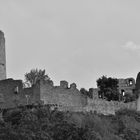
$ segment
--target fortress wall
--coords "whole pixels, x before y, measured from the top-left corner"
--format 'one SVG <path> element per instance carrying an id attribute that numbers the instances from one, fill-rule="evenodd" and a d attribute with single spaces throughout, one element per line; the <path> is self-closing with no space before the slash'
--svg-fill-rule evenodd
<path id="1" fill-rule="evenodd" d="M 64 83 L 62 84 L 61 82 L 60 86 L 55 86 L 47 84 L 49 83 L 41 84 L 40 88 L 41 100 L 45 101 L 44 102 L 44 104 L 56 104 L 58 105 L 58 109 L 64 111 L 84 112 L 90 112 L 90 111 L 99 113 L 107 115 L 110 114 L 115 114 L 116 111 L 120 109 L 132 109 L 136 110 L 136 101 L 134 102 L 126 103 L 115 101 L 108 101 L 98 98 L 97 94 L 98 90 L 96 89 L 93 90 L 93 99 L 87 98 L 81 94 L 79 90 L 72 84 L 69 89 L 68 87 L 68 83 L 63 81 Z"/>
<path id="2" fill-rule="evenodd" d="M 115 112 L 121 109 L 129 109 L 136 110 L 136 101 L 132 102 L 126 103 L 115 101 L 108 101 L 100 99 L 92 99 L 94 100 L 88 99 L 88 105 L 85 107 L 86 111 L 94 111 L 92 112 L 96 111 L 97 113 L 101 113 L 106 115 L 111 114 L 115 114 Z"/>
<path id="3" fill-rule="evenodd" d="M 0 107 L 3 108 L 10 108 L 15 107 L 17 103 L 20 99 L 19 93 L 16 93 L 16 89 L 18 86 L 18 91 L 21 92 L 22 88 L 22 81 L 20 80 L 7 79 L 5 80 L 1 80 L 0 83 L 0 87 L 1 101 L 3 100 L 4 101 L 0 103 Z"/>
<path id="4" fill-rule="evenodd" d="M 135 86 L 135 79 L 133 78 L 128 78 L 126 79 L 118 79 L 119 81 L 118 85 L 118 89 L 121 95 L 122 93 L 123 90 L 125 94 L 128 95 L 132 96 L 134 92 Z"/>
<path id="5" fill-rule="evenodd" d="M 88 104 L 85 106 L 58 106 L 58 109 L 62 111 L 66 111 L 79 112 L 95 112 L 101 114 L 107 115 L 112 114 L 114 115 L 116 111 L 120 110 L 121 109 L 129 109 L 136 110 L 136 101 L 134 102 L 126 103 L 114 101 L 107 101 L 100 99 L 88 99 Z"/>
<path id="6" fill-rule="evenodd" d="M 57 104 L 59 110 L 65 111 L 84 112 L 90 112 L 90 111 L 104 114 L 106 115 L 111 114 L 115 114 L 115 111 L 126 108 L 128 109 L 132 109 L 136 110 L 136 101 L 134 102 L 126 103 L 114 101 L 108 101 L 98 98 L 97 93 L 97 89 L 93 89 L 93 99 L 87 97 L 81 94 L 79 90 L 76 88 L 76 84 L 72 83 L 69 89 L 68 84 L 66 81 L 61 82 L 60 86 L 53 86 L 53 84 L 47 83 L 41 83 L 34 86 L 30 88 L 23 88 L 22 81 L 20 80 L 7 79 L 5 80 L 1 80 L 0 83 L 0 108 L 10 108 L 15 107 L 18 105 L 34 104 L 39 103 L 41 99 L 45 104 Z"/>
<path id="7" fill-rule="evenodd" d="M 61 105 L 64 106 L 72 106 L 70 107 L 75 106 L 75 107 L 77 106 L 82 107 L 86 105 L 87 104 L 87 100 L 85 96 L 81 94 L 79 90 L 76 88 L 74 84 L 73 83 L 69 89 L 68 87 L 68 83 L 64 84 L 64 81 L 60 83 L 60 86 L 55 86 L 47 84 L 49 83 L 41 84 L 40 89 L 40 95 L 41 93 L 40 97 L 42 101 L 43 99 L 45 105 L 46 104 L 57 104 L 61 106 Z"/>
<path id="8" fill-rule="evenodd" d="M 31 104 L 35 103 L 40 102 L 40 90 L 39 85 L 36 85 L 30 88 L 26 88 L 24 89 L 23 87 L 22 80 L 15 80 L 11 79 L 7 79 L 5 80 L 1 80 L 0 83 L 0 108 L 12 108 L 17 106 L 18 105 L 22 105 Z M 28 103 L 27 100 L 26 95 L 28 95 Z"/>
<path id="9" fill-rule="evenodd" d="M 33 104 L 40 103 L 40 88 L 39 84 L 37 84 L 32 87 L 23 89 L 21 95 L 21 104 Z"/>

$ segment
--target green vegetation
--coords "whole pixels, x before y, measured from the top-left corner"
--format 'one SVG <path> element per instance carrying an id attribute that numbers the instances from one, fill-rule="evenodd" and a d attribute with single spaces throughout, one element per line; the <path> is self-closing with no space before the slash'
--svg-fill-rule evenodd
<path id="1" fill-rule="evenodd" d="M 55 109 L 50 111 L 50 106 L 29 106 L 21 107 L 5 111 L 4 112 L 4 122 L 0 121 L 0 139 L 3 140 L 140 140 L 140 113 L 130 110 L 121 110 L 117 112 L 115 116 L 111 115 L 107 116 L 90 112 L 86 113 L 80 112 L 62 112 Z"/>
<path id="2" fill-rule="evenodd" d="M 40 70 L 36 69 L 32 69 L 31 71 L 25 74 L 25 84 L 29 86 L 30 87 L 36 84 L 37 82 L 42 81 L 51 81 L 48 75 L 45 74 L 45 70 L 38 69 Z"/>
<path id="3" fill-rule="evenodd" d="M 109 77 L 108 79 L 106 76 L 103 76 L 97 80 L 97 85 L 100 90 L 99 92 L 99 96 L 104 99 L 104 98 L 108 100 L 108 101 L 112 100 L 119 101 L 119 97 L 118 84 L 118 79 Z"/>

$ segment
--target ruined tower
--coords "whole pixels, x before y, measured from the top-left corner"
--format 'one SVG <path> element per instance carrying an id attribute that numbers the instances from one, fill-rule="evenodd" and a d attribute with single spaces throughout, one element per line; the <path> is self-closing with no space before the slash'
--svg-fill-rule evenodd
<path id="1" fill-rule="evenodd" d="M 5 41 L 4 34 L 1 30 L 0 32 L 0 80 L 6 79 L 6 61 L 5 48 Z"/>

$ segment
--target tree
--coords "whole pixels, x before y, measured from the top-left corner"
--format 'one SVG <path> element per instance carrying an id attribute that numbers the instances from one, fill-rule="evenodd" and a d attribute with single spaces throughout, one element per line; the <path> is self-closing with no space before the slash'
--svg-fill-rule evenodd
<path id="1" fill-rule="evenodd" d="M 48 75 L 45 74 L 45 70 L 38 69 L 40 70 L 36 69 L 32 69 L 31 71 L 25 74 L 25 84 L 26 84 L 30 87 L 36 84 L 37 82 L 42 81 L 50 81 L 51 83 L 51 81 Z"/>
<path id="2" fill-rule="evenodd" d="M 119 100 L 119 96 L 118 85 L 118 79 L 109 77 L 108 79 L 106 76 L 103 76 L 96 81 L 97 82 L 97 86 L 99 89 L 99 96 L 104 99 L 105 97 L 108 101 L 113 100 Z"/>

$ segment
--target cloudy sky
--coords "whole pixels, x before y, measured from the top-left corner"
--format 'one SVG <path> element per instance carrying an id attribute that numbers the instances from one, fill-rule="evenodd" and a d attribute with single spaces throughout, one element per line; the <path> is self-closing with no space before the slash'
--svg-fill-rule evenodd
<path id="1" fill-rule="evenodd" d="M 60 80 L 67 80 L 69 83 L 76 82 L 79 88 L 83 87 L 87 88 L 92 87 L 96 87 L 96 80 L 103 75 L 119 78 L 135 77 L 140 70 L 140 0 L 0 0 L 0 28 L 5 34 L 6 41 L 7 73 L 7 78 L 24 79 L 24 74 L 34 68 L 46 69 L 46 73 L 49 75 L 56 85 L 58 85 Z"/>

